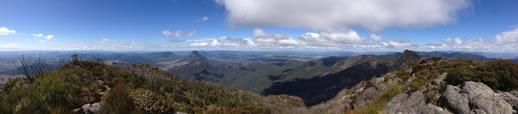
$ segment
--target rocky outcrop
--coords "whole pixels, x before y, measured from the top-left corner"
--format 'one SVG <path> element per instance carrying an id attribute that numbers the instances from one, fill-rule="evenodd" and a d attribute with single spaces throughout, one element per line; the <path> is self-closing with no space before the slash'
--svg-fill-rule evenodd
<path id="1" fill-rule="evenodd" d="M 427 104 L 425 101 L 425 97 L 422 92 L 417 91 L 419 92 L 414 92 L 409 95 L 407 93 L 403 93 L 395 96 L 392 99 L 386 106 L 383 111 L 386 114 L 449 114 L 451 113 L 441 108 L 431 104 Z"/>
<path id="2" fill-rule="evenodd" d="M 503 97 L 484 84 L 479 82 L 474 82 L 470 81 L 458 86 L 448 85 L 446 90 L 444 91 L 440 101 L 442 105 L 446 107 L 451 111 L 458 114 L 471 114 L 469 113 L 478 114 L 508 114 L 515 113 L 511 105 L 505 100 L 505 97 Z"/>

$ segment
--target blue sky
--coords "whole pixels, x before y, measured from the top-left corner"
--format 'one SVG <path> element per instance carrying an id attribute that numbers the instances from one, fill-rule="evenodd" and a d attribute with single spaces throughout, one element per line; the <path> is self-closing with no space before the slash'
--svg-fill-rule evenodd
<path id="1" fill-rule="evenodd" d="M 296 50 L 313 49 L 322 50 L 377 51 L 410 49 L 427 51 L 431 50 L 480 51 L 498 51 L 505 52 L 518 51 L 518 12 L 518 0 L 433 0 L 429 3 L 410 2 L 406 0 L 394 0 L 388 6 L 380 0 L 372 0 L 372 2 L 361 2 L 357 0 L 323 0 L 319 1 L 305 0 L 157 0 L 151 1 L 147 0 L 0 0 L 0 50 L 166 50 L 241 49 L 245 50 L 256 49 L 291 49 Z M 344 7 L 359 7 L 355 8 L 343 8 L 339 5 L 353 5 Z"/>

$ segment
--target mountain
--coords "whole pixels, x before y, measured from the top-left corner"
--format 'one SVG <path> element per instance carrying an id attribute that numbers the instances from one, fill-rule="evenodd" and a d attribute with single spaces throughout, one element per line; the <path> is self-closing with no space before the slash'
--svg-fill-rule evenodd
<path id="1" fill-rule="evenodd" d="M 198 51 L 192 51 L 190 54 L 181 60 L 179 61 L 182 62 L 186 62 L 190 63 L 197 62 L 204 62 L 208 61 L 208 59 L 200 54 Z"/>
<path id="2" fill-rule="evenodd" d="M 168 70 L 171 72 L 176 73 L 183 77 L 184 79 L 201 81 L 204 80 L 215 80 L 210 77 L 204 76 L 207 74 L 212 74 L 207 71 L 208 70 L 213 69 L 213 65 L 209 64 L 208 59 L 196 51 L 190 52 L 192 53 L 175 63 L 179 64 L 183 64 L 177 67 L 173 67 L 173 68 Z"/>
<path id="3" fill-rule="evenodd" d="M 262 94 L 265 95 L 279 95 L 284 94 L 297 96 L 302 98 L 306 106 L 313 106 L 333 98 L 342 90 L 350 88 L 354 86 L 362 81 L 371 79 L 371 78 L 380 76 L 390 71 L 390 69 L 403 67 L 409 63 L 421 59 L 414 52 L 407 50 L 402 54 L 399 53 L 386 55 L 362 55 L 354 57 L 348 57 L 341 60 L 335 64 L 330 69 L 319 76 L 306 79 L 298 79 L 282 82 L 276 82 L 270 87 L 264 90 Z"/>
<path id="4" fill-rule="evenodd" d="M 322 76 L 310 78 L 311 79 L 298 79 L 291 81 L 275 83 L 269 88 L 268 88 L 263 91 L 263 95 L 278 95 L 285 94 L 290 95 L 297 96 L 302 98 L 306 106 L 312 106 L 328 100 L 334 97 L 340 91 L 345 88 L 349 88 L 364 80 L 367 80 L 373 77 L 378 76 L 387 72 L 390 67 L 390 63 L 385 63 L 363 62 L 365 63 L 358 64 L 339 72 Z"/>
<path id="5" fill-rule="evenodd" d="M 394 53 L 396 54 L 378 55 L 361 55 L 352 57 L 348 57 L 341 60 L 332 66 L 332 70 L 325 73 L 324 72 L 324 76 L 326 74 L 335 73 L 356 65 L 361 64 L 367 62 L 390 62 L 394 63 L 401 55 L 400 53 Z"/>
<path id="6" fill-rule="evenodd" d="M 153 52 L 145 55 L 147 55 L 147 57 L 152 58 L 168 58 L 176 56 L 176 54 L 172 52 Z"/>
<path id="7" fill-rule="evenodd" d="M 405 50 L 398 59 L 391 67 L 389 71 L 394 71 L 407 67 L 410 63 L 417 62 L 422 58 L 422 57 L 417 54 L 416 52 L 408 50 Z"/>
<path id="8" fill-rule="evenodd" d="M 487 61 L 491 60 L 491 59 L 485 56 L 473 53 L 463 52 L 444 52 L 434 51 L 432 52 L 417 52 L 417 54 L 421 56 L 430 58 L 433 57 L 453 58 L 457 58 L 472 59 L 478 61 Z"/>

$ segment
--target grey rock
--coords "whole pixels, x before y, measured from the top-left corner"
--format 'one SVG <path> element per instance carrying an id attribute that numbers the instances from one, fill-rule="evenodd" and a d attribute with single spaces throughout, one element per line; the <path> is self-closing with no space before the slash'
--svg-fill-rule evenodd
<path id="1" fill-rule="evenodd" d="M 370 87 L 366 89 L 359 95 L 357 97 L 352 105 L 353 108 L 362 108 L 366 104 L 371 101 L 377 98 L 381 92 L 378 91 L 381 91 L 374 87 Z"/>
<path id="2" fill-rule="evenodd" d="M 174 114 L 187 114 L 189 113 L 181 112 L 177 112 Z"/>
<path id="3" fill-rule="evenodd" d="M 441 103 L 452 110 L 454 113 L 459 114 L 468 114 L 470 111 L 469 104 L 469 100 L 465 93 L 458 93 L 462 90 L 459 87 L 455 86 L 448 85 L 446 90 L 443 93 Z"/>
<path id="4" fill-rule="evenodd" d="M 518 97 L 518 90 L 514 90 L 510 92 L 509 93 L 511 94 L 517 97 Z"/>
<path id="5" fill-rule="evenodd" d="M 476 114 L 509 114 L 513 113 L 512 106 L 508 103 L 501 97 L 491 89 L 483 83 L 477 82 L 468 81 L 458 87 L 449 85 L 448 86 L 442 97 L 441 104 L 446 107 L 459 114 L 469 114 L 467 113 Z"/>
<path id="6" fill-rule="evenodd" d="M 501 98 L 511 105 L 515 111 L 518 110 L 518 97 L 508 92 L 500 92 L 502 93 L 497 93 L 497 96 Z"/>
<path id="7" fill-rule="evenodd" d="M 87 104 L 85 104 L 79 109 L 83 111 L 82 112 L 86 114 L 95 113 L 99 111 L 101 107 L 101 103 L 97 102 L 99 103 Z M 74 112 L 80 111 L 78 110 L 76 111 L 75 109 Z"/>
<path id="8" fill-rule="evenodd" d="M 391 101 L 386 105 L 383 111 L 386 114 L 449 114 L 451 113 L 441 108 L 431 104 L 426 104 L 424 95 L 420 92 L 415 92 L 409 95 L 405 93 L 400 94 L 393 97 Z"/>
<path id="9" fill-rule="evenodd" d="M 83 109 L 79 108 L 76 108 L 72 110 L 74 111 L 72 112 L 77 113 Z"/>

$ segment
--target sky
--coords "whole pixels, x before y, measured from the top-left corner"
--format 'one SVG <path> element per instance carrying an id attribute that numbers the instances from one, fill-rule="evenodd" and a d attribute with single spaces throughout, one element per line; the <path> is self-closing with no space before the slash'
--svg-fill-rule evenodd
<path id="1" fill-rule="evenodd" d="M 180 50 L 323 50 L 364 51 L 397 51 L 407 49 L 423 51 L 471 51 L 494 52 L 518 52 L 518 0 L 0 0 L 0 51 L 37 50 L 76 50 L 147 51 Z"/>

